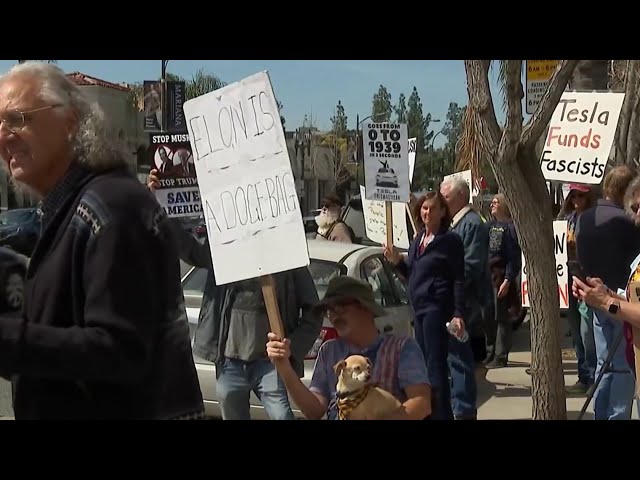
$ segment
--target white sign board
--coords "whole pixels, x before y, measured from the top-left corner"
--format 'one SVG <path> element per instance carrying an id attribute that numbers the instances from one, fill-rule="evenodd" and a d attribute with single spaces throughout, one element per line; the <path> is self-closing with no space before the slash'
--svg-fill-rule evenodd
<path id="1" fill-rule="evenodd" d="M 366 232 L 368 238 L 382 245 L 386 244 L 386 211 L 384 202 L 367 200 L 366 197 L 365 187 L 360 186 L 360 191 L 362 202 Z M 393 227 L 394 246 L 398 248 L 405 249 L 409 249 L 409 234 L 407 226 L 406 211 L 406 204 L 395 201 L 392 205 Z"/>
<path id="2" fill-rule="evenodd" d="M 220 285 L 309 265 L 309 258 L 300 209 L 283 130 L 272 86 L 267 72 L 261 72 L 215 91 L 185 102 L 184 110 L 196 167 L 216 281 Z"/>
<path id="3" fill-rule="evenodd" d="M 412 184 L 415 167 L 417 147 L 417 138 L 410 138 L 408 141 L 408 151 L 409 173 L 409 181 L 410 185 Z"/>
<path id="4" fill-rule="evenodd" d="M 468 185 L 473 198 L 479 194 L 479 189 L 473 184 L 472 179 L 472 175 L 471 170 L 466 170 L 464 171 L 458 172 L 448 175 L 443 178 L 443 183 L 451 180 L 455 180 L 459 178 L 463 179 Z"/>
<path id="5" fill-rule="evenodd" d="M 571 293 L 568 288 L 567 251 L 567 221 L 553 221 L 554 239 L 554 243 L 556 263 L 557 280 L 559 296 L 559 305 L 561 309 L 569 309 L 569 296 Z M 530 308 L 528 283 L 524 255 L 522 257 L 521 289 L 522 305 Z"/>
<path id="6" fill-rule="evenodd" d="M 363 144 L 365 175 L 366 199 L 379 201 L 408 202 L 410 197 L 407 124 L 375 123 L 366 123 L 363 129 Z"/>
<path id="7" fill-rule="evenodd" d="M 608 92 L 564 92 L 550 122 L 540 162 L 545 179 L 551 181 L 593 184 L 600 184 L 603 178 L 613 143 L 621 108 L 625 94 Z"/>

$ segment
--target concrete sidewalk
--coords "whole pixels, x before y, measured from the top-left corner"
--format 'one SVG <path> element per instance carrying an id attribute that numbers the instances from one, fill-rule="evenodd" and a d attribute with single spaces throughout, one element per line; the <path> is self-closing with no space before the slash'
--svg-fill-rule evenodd
<path id="1" fill-rule="evenodd" d="M 486 378 L 479 378 L 478 389 L 478 420 L 499 419 L 525 419 L 530 420 L 532 415 L 531 378 L 526 372 L 526 368 L 530 366 L 531 359 L 530 336 L 530 326 L 528 320 L 514 334 L 512 351 L 509 357 L 509 365 L 505 368 L 486 371 Z M 563 358 L 563 367 L 565 375 L 565 385 L 573 385 L 577 380 L 577 364 L 574 354 L 567 358 Z M 582 397 L 568 397 L 566 402 L 568 420 L 576 420 L 586 399 L 586 395 Z M 563 318 L 561 346 L 564 352 L 569 349 L 573 354 L 571 338 L 564 334 L 569 330 Z M 584 420 L 593 419 L 593 400 L 584 415 Z M 632 418 L 638 419 L 638 412 L 634 411 Z"/>

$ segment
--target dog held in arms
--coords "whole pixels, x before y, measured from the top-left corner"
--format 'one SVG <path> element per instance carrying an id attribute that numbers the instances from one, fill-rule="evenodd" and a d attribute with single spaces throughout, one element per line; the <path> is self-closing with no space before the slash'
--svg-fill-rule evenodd
<path id="1" fill-rule="evenodd" d="M 334 370 L 338 377 L 337 387 L 338 401 L 338 414 L 340 420 L 381 420 L 404 406 L 390 393 L 369 383 L 372 372 L 372 365 L 368 358 L 358 355 L 353 355 L 335 364 Z"/>

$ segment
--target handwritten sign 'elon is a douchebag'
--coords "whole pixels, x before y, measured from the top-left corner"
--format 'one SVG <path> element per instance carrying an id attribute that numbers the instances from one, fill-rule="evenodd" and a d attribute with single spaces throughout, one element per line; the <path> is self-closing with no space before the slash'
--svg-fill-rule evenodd
<path id="1" fill-rule="evenodd" d="M 573 183 L 600 184 L 605 174 L 605 169 L 613 143 L 620 113 L 625 94 L 609 92 L 564 92 L 551 119 L 540 162 L 542 171 L 546 180 Z"/>
<path id="2" fill-rule="evenodd" d="M 295 184 L 276 101 L 267 71 L 262 72 L 184 103 L 184 110 L 194 157 L 216 280 L 219 285 L 267 275 L 309 265 L 308 251 Z"/>

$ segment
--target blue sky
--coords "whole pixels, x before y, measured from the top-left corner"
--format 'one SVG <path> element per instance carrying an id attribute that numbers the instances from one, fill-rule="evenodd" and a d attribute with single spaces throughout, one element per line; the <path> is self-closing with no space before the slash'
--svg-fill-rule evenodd
<path id="1" fill-rule="evenodd" d="M 301 125 L 305 116 L 312 113 L 316 126 L 322 130 L 330 128 L 330 120 L 339 99 L 344 105 L 350 128 L 355 128 L 356 115 L 359 114 L 361 119 L 371 114 L 372 99 L 381 84 L 385 85 L 392 95 L 392 103 L 396 103 L 400 92 L 408 98 L 414 85 L 418 88 L 425 113 L 430 112 L 433 118 L 441 118 L 441 123 L 432 123 L 430 128 L 437 131 L 443 126 L 450 101 L 462 105 L 467 103 L 465 74 L 463 60 L 235 60 L 170 60 L 167 71 L 188 78 L 199 69 L 215 74 L 225 82 L 231 83 L 262 70 L 269 71 L 276 96 L 283 103 L 287 129 L 293 129 Z M 130 83 L 160 78 L 161 60 L 59 60 L 57 64 L 67 72 L 77 71 L 109 81 Z M 0 73 L 6 72 L 18 60 L 1 60 Z M 497 113 L 499 120 L 503 118 L 500 98 L 495 89 L 494 98 L 498 104 Z M 435 143 L 436 148 L 444 142 L 443 136 L 439 136 Z M 492 74 L 494 89 L 496 84 L 496 76 Z"/>

